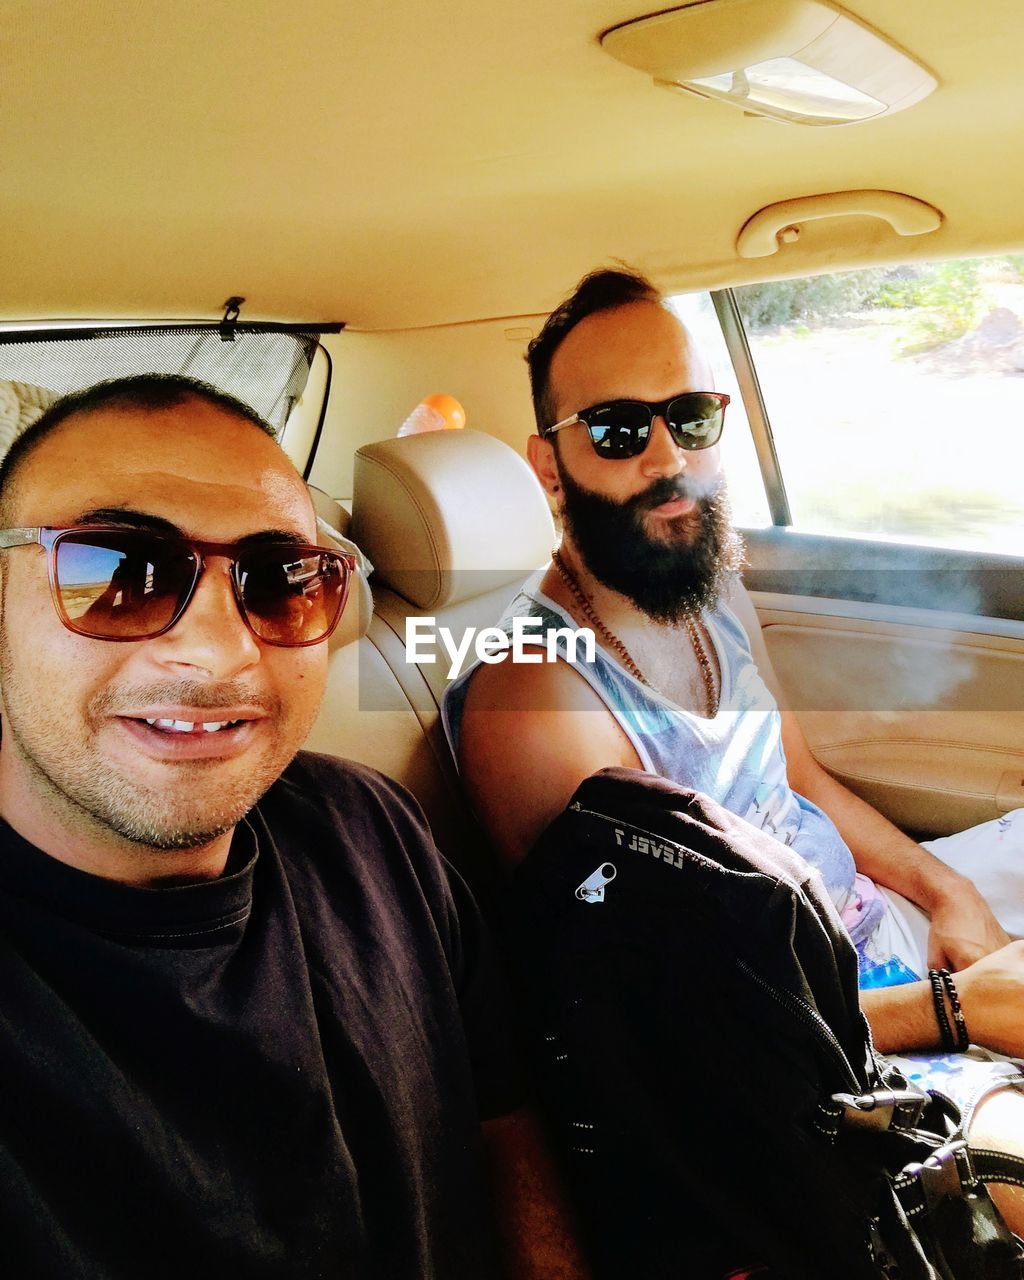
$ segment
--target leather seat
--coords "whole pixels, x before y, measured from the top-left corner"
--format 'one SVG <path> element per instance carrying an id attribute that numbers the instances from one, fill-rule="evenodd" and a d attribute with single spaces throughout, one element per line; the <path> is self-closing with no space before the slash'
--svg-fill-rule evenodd
<path id="1" fill-rule="evenodd" d="M 465 628 L 493 626 L 524 580 L 549 558 L 555 539 L 554 526 L 544 495 L 527 463 L 503 442 L 479 431 L 435 432 L 363 446 L 355 456 L 352 535 L 373 561 L 377 617 L 388 624 L 404 648 L 406 619 L 429 616 L 460 638 Z M 439 660 L 419 667 L 439 705 L 448 681 L 449 659 L 438 644 L 422 646 Z"/>
<path id="2" fill-rule="evenodd" d="M 460 638 L 465 627 L 493 626 L 526 577 L 547 560 L 554 542 L 554 526 L 541 490 L 524 459 L 495 437 L 466 430 L 389 440 L 364 446 L 356 455 L 351 536 L 373 562 L 373 610 L 331 650 L 327 696 L 307 743 L 310 748 L 353 758 L 378 768 L 407 786 L 423 806 L 440 848 L 467 878 L 486 908 L 500 888 L 496 864 L 464 797 L 439 715 L 450 660 L 438 644 L 423 646 L 437 655 L 436 663 L 420 665 L 407 661 L 405 631 L 408 618 L 429 616 Z"/>

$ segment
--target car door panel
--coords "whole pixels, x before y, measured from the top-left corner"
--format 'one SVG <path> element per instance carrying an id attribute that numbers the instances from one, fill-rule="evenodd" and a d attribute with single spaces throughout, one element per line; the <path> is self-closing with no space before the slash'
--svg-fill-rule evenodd
<path id="1" fill-rule="evenodd" d="M 832 773 L 905 829 L 927 835 L 947 834 L 1024 805 L 1024 624 L 1018 599 L 1024 574 L 992 569 L 992 558 L 941 552 L 942 570 L 934 568 L 937 558 L 891 544 L 867 547 L 868 568 L 855 567 L 859 545 L 848 539 L 804 539 L 787 532 L 784 537 L 748 535 L 749 569 L 745 576 L 761 621 L 765 640 L 789 705 L 795 710 L 815 755 Z M 854 589 L 861 600 L 805 593 L 809 585 L 814 591 Z M 993 608 L 1002 617 L 943 608 L 968 602 L 978 609 Z M 894 603 L 899 582 L 912 605 Z M 780 567 L 780 542 L 793 552 Z M 919 607 L 929 589 L 932 608 Z"/>

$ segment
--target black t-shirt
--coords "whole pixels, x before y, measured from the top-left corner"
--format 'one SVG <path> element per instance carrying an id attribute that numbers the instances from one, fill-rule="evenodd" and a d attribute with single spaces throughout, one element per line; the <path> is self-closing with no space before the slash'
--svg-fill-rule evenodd
<path id="1" fill-rule="evenodd" d="M 504 1113 L 519 1101 L 478 916 L 465 887 L 440 861 L 416 804 L 396 784 L 362 767 L 303 752 L 236 831 L 225 876 L 213 882 L 162 889 L 135 888 L 88 875 L 45 855 L 0 822 L 0 1272 L 7 1276 L 142 1280 L 297 1280 L 315 1277 L 461 1280 L 494 1274 L 479 1158 L 479 1117 Z"/>

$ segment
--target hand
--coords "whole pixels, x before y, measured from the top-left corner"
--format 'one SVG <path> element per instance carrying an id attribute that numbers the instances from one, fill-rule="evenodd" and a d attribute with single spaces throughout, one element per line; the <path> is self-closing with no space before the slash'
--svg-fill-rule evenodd
<path id="1" fill-rule="evenodd" d="M 969 880 L 959 877 L 956 886 L 937 897 L 931 905 L 927 963 L 930 968 L 945 968 L 953 971 L 964 969 L 1005 946 L 1011 940 L 996 920 L 985 900 Z"/>
<path id="2" fill-rule="evenodd" d="M 973 1043 L 1013 1056 L 1024 1056 L 1024 1019 L 1021 1012 L 1024 1007 L 1024 941 L 1016 941 L 980 960 L 954 977 L 968 1031 Z"/>

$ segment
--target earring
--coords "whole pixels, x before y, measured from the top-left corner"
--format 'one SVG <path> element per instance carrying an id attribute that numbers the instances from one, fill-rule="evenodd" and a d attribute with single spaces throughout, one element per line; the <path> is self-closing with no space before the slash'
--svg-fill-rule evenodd
<path id="1" fill-rule="evenodd" d="M 554 493 L 560 493 L 561 486 L 554 483 L 552 491 Z"/>

